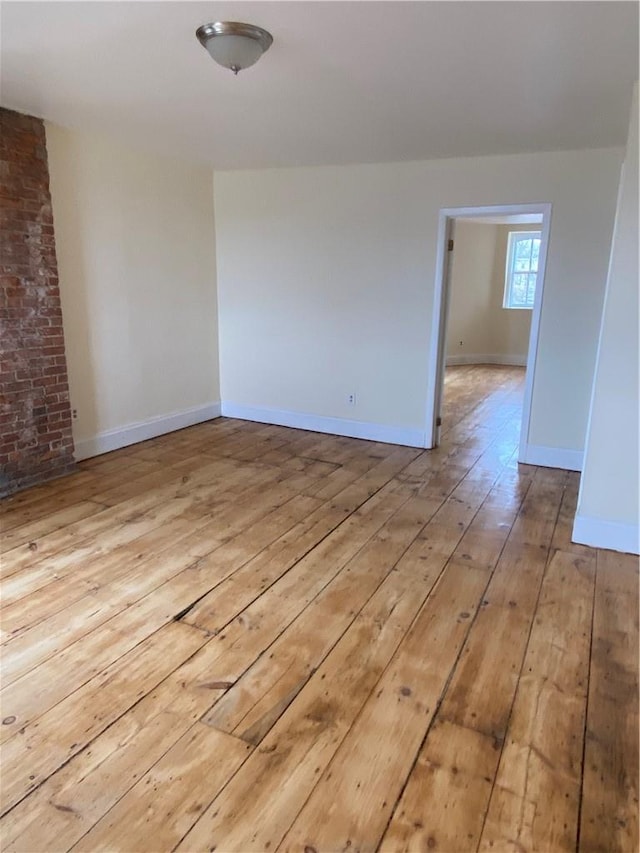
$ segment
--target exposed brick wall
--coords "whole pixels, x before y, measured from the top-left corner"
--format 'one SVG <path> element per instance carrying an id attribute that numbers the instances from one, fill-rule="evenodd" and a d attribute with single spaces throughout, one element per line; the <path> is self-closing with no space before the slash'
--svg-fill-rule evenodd
<path id="1" fill-rule="evenodd" d="M 41 120 L 0 108 L 0 496 L 73 470 L 73 447 L 70 406 L 55 247 L 44 124 Z"/>

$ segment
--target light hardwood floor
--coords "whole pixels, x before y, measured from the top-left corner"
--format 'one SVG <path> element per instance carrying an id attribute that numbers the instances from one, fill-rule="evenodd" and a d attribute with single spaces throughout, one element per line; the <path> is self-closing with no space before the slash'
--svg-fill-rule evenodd
<path id="1" fill-rule="evenodd" d="M 523 370 L 515 368 L 458 367 L 447 373 L 442 447 L 429 452 L 224 419 L 191 428 L 82 463 L 78 474 L 16 495 L 2 505 L 2 850 L 8 851 L 341 851 L 636 851 L 638 843 L 638 564 L 634 557 L 576 546 L 570 540 L 579 476 L 566 471 L 520 466 L 516 462 Z"/>

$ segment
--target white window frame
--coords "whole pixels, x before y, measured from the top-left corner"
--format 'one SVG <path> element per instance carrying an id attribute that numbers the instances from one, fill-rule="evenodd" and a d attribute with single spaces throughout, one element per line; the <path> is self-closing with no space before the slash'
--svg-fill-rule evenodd
<path id="1" fill-rule="evenodd" d="M 533 303 L 530 305 L 516 305 L 512 304 L 512 288 L 513 282 L 515 259 L 515 248 L 516 244 L 519 240 L 532 239 L 538 239 L 541 245 L 542 235 L 541 231 L 511 231 L 508 235 L 508 243 L 507 250 L 503 307 L 508 310 L 533 310 Z M 539 267 L 535 274 L 536 278 L 535 287 L 537 288 L 538 281 Z M 535 289 L 534 291 L 534 302 L 535 300 Z"/>

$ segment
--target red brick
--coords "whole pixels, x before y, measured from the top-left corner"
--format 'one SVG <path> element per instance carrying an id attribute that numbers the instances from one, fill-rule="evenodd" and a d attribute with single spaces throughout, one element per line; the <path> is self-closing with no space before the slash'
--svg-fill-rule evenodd
<path id="1" fill-rule="evenodd" d="M 0 375 L 0 494 L 5 494 L 72 471 L 74 466 L 70 408 L 51 203 L 44 125 L 40 119 L 0 108 L 0 297 L 0 316 L 3 320 L 2 338 L 5 352 Z"/>

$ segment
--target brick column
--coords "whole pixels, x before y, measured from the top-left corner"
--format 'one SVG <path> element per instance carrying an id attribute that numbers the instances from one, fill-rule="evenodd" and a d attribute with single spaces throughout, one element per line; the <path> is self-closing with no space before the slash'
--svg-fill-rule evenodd
<path id="1" fill-rule="evenodd" d="M 69 472 L 74 468 L 70 405 L 54 236 L 44 124 L 41 120 L 4 109 L 0 111 L 0 496 Z"/>

